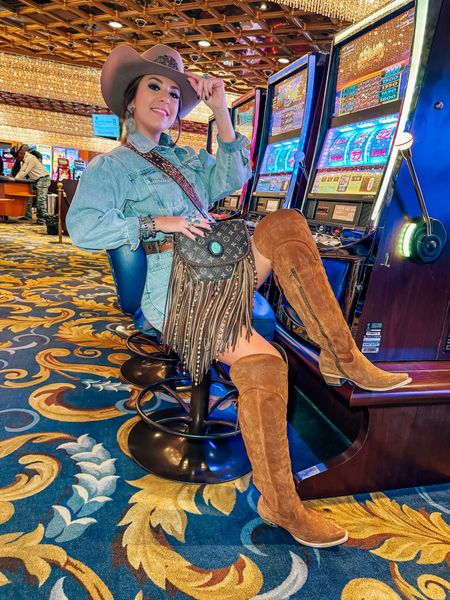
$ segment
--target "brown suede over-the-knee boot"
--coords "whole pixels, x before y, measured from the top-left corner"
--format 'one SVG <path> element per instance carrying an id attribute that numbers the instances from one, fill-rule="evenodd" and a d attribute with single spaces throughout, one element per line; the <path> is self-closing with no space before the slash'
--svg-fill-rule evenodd
<path id="1" fill-rule="evenodd" d="M 333 385 L 340 385 L 347 379 L 363 389 L 374 391 L 384 391 L 401 387 L 409 383 L 411 379 L 407 373 L 390 373 L 378 368 L 365 357 L 356 346 L 338 303 L 329 283 L 321 258 L 305 218 L 297 210 L 281 209 L 266 217 L 257 225 L 254 235 L 254 242 L 257 250 L 272 262 L 274 274 L 288 301 L 302 319 L 310 338 L 321 347 L 319 366 L 326 383 Z"/>
<path id="2" fill-rule="evenodd" d="M 230 375 L 239 392 L 239 419 L 241 431 L 252 467 L 254 484 L 261 493 L 257 509 L 262 519 L 270 525 L 277 525 L 287 530 L 299 542 L 308 546 L 323 548 L 344 543 L 349 538 L 346 531 L 329 521 L 320 514 L 304 506 L 297 494 L 294 483 L 287 439 L 287 418 L 288 380 L 287 366 L 283 360 L 277 356 L 265 354 L 257 354 L 241 358 L 231 366 Z"/>

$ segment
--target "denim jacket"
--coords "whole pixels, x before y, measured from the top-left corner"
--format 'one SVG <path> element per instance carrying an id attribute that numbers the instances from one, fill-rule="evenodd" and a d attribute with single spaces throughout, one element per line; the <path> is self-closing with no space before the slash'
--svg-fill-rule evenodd
<path id="1" fill-rule="evenodd" d="M 134 251 L 140 244 L 138 232 L 140 216 L 193 216 L 197 211 L 181 188 L 167 175 L 127 147 L 121 146 L 92 160 L 80 179 L 77 190 L 66 218 L 67 227 L 74 244 L 88 250 L 113 249 L 129 243 Z M 141 152 L 155 150 L 175 165 L 194 186 L 199 197 L 206 208 L 215 201 L 239 189 L 251 176 L 247 138 L 237 133 L 233 142 L 224 142 L 218 136 L 218 148 L 216 159 L 202 149 L 199 154 L 189 147 L 170 147 L 168 135 L 162 134 L 159 146 L 140 133 L 136 132 L 129 136 L 129 142 Z M 162 331 L 165 305 L 172 261 L 172 251 L 147 256 L 147 273 L 141 308 L 146 318 L 153 327 Z M 158 232 L 155 239 L 161 239 L 170 235 Z"/>

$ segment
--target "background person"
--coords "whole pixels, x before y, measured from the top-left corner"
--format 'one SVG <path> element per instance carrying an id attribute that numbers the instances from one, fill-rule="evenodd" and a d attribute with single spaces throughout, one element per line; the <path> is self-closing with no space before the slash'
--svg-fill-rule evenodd
<path id="1" fill-rule="evenodd" d="M 28 146 L 24 144 L 20 148 L 17 153 L 16 161 L 21 163 L 20 169 L 15 176 L 16 179 L 23 179 L 27 178 L 35 182 L 37 195 L 36 202 L 37 224 L 45 224 L 45 219 L 47 211 L 47 194 L 51 181 L 50 176 L 40 160 L 30 151 Z M 25 219 L 32 221 L 32 199 L 30 198 L 27 205 L 25 215 Z"/>

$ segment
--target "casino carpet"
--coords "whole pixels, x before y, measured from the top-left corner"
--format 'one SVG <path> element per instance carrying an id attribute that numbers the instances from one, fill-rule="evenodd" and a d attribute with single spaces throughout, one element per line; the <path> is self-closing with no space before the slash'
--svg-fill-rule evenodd
<path id="1" fill-rule="evenodd" d="M 8 223 L 0 224 L 0 308 L 1 314 L 0 371 L 0 460 L 0 598 L 67 600 L 99 599 L 144 600 L 167 598 L 225 599 L 398 600 L 444 600 L 450 590 L 448 564 L 450 548 L 449 485 L 309 502 L 349 530 L 351 540 L 343 547 L 318 551 L 297 545 L 285 531 L 263 525 L 254 509 L 257 495 L 249 477 L 221 485 L 187 485 L 165 481 L 145 472 L 127 456 L 126 438 L 130 423 L 134 422 L 133 405 L 137 391 L 119 380 L 119 366 L 127 356 L 123 341 L 113 331 L 114 324 L 124 320 L 113 306 L 114 292 L 105 255 L 85 253 L 44 234 L 44 228 Z"/>

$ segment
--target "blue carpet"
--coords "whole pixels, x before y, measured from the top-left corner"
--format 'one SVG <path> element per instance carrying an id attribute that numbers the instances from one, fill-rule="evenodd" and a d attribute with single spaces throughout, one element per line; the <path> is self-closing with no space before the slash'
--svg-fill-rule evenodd
<path id="1" fill-rule="evenodd" d="M 70 600 L 233 599 L 384 600 L 444 600 L 449 594 L 450 513 L 449 485 L 309 502 L 348 529 L 351 537 L 345 546 L 319 551 L 300 546 L 285 531 L 263 525 L 255 510 L 257 495 L 249 477 L 217 486 L 181 484 L 165 481 L 145 472 L 129 458 L 126 440 L 130 425 L 136 421 L 133 406 L 138 391 L 120 380 L 119 367 L 128 355 L 123 341 L 114 332 L 114 326 L 124 319 L 113 305 L 115 298 L 105 255 L 83 253 L 67 243 L 61 246 L 32 226 L 0 224 L 2 243 L 0 253 L 0 424 L 0 599 Z M 295 455 L 303 454 L 304 466 L 311 464 L 311 451 L 299 440 Z"/>

